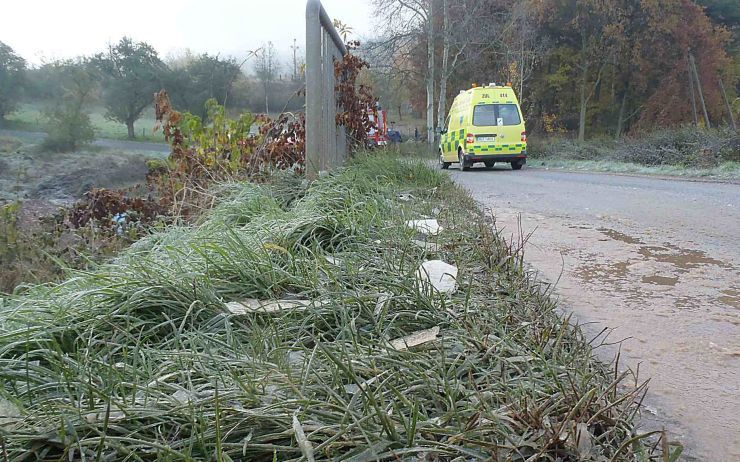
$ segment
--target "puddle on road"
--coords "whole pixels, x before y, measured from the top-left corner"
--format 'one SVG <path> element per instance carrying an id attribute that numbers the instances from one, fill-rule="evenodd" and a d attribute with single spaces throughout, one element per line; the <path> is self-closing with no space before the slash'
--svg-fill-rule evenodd
<path id="1" fill-rule="evenodd" d="M 686 249 L 667 243 L 662 246 L 658 246 L 642 245 L 644 242 L 640 239 L 612 229 L 606 228 L 597 228 L 600 232 L 614 240 L 630 244 L 641 245 L 637 252 L 645 259 L 652 259 L 658 262 L 671 264 L 683 272 L 705 265 L 713 265 L 725 268 L 732 268 L 732 265 L 717 259 L 710 257 L 703 251 L 690 249 Z"/>
<path id="2" fill-rule="evenodd" d="M 740 290 L 733 288 L 728 289 L 720 291 L 723 295 L 716 299 L 721 303 L 725 304 L 736 309 L 740 309 Z"/>
<path id="3" fill-rule="evenodd" d="M 703 265 L 713 265 L 728 268 L 732 267 L 725 262 L 710 257 L 702 251 L 696 250 L 685 249 L 669 244 L 665 244 L 665 246 L 641 246 L 637 252 L 646 259 L 652 259 L 658 262 L 671 264 L 683 272 L 697 268 Z"/>
<path id="4" fill-rule="evenodd" d="M 598 228 L 598 230 L 607 236 L 615 240 L 623 242 L 630 244 L 642 244 L 643 242 L 639 239 L 617 231 L 612 229 L 604 228 Z"/>
<path id="5" fill-rule="evenodd" d="M 574 273 L 583 281 L 589 283 L 594 282 L 598 283 L 603 282 L 618 282 L 624 280 L 628 274 L 631 261 L 618 261 L 611 263 L 593 263 L 585 265 L 580 265 Z"/>
<path id="6" fill-rule="evenodd" d="M 655 275 L 651 276 L 642 276 L 642 282 L 650 284 L 666 286 L 674 286 L 677 284 L 679 277 L 670 277 Z"/>

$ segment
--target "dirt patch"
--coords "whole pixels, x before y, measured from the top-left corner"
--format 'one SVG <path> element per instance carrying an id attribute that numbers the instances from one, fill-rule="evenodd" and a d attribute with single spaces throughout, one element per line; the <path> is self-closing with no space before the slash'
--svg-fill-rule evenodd
<path id="1" fill-rule="evenodd" d="M 67 172 L 50 175 L 29 191 L 30 198 L 64 198 L 68 197 L 77 198 L 95 187 L 102 188 L 116 188 L 130 186 L 144 181 L 147 171 L 145 159 L 141 158 L 134 158 L 123 161 L 119 159 L 105 156 L 100 159 L 95 159 L 96 167 L 84 167 Z"/>
<path id="2" fill-rule="evenodd" d="M 17 138 L 5 136 L 0 136 L 0 154 L 5 154 L 17 151 L 22 145 L 23 147 L 23 142 Z"/>
<path id="3" fill-rule="evenodd" d="M 78 152 L 55 154 L 39 151 L 35 145 L 25 145 L 13 152 L 3 154 L 0 160 L 0 203 L 18 200 L 44 200 L 56 205 L 68 204 L 75 201 L 92 188 L 125 188 L 144 182 L 147 172 L 146 161 L 155 156 L 162 157 L 162 154 L 121 151 L 97 147 Z"/>

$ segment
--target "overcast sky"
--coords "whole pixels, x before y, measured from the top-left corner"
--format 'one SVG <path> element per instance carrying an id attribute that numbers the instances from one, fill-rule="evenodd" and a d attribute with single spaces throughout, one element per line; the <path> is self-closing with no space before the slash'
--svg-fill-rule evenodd
<path id="1" fill-rule="evenodd" d="M 197 53 L 205 52 L 224 55 L 245 56 L 247 50 L 255 49 L 271 40 L 284 60 L 292 53 L 289 48 L 297 38 L 302 54 L 305 37 L 305 0 L 108 0 L 1 0 L 0 15 L 0 40 L 10 46 L 31 64 L 38 64 L 43 61 L 92 54 L 103 50 L 109 42 L 115 42 L 124 35 L 152 44 L 163 58 L 189 49 Z M 372 7 L 369 0 L 321 0 L 331 18 L 339 19 L 353 28 L 358 39 L 372 34 Z"/>

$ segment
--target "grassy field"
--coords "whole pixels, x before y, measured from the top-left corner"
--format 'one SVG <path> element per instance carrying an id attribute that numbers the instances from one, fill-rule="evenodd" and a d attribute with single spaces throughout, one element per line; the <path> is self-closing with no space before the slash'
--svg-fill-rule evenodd
<path id="1" fill-rule="evenodd" d="M 530 166 L 559 169 L 692 177 L 700 177 L 731 181 L 740 180 L 740 135 L 726 128 L 708 130 L 690 127 L 658 130 L 641 136 L 616 140 L 612 138 L 593 139 L 580 143 L 572 139 L 557 137 L 531 137 L 529 142 Z"/>
<path id="2" fill-rule="evenodd" d="M 693 178 L 703 178 L 727 181 L 740 181 L 740 162 L 725 162 L 715 167 L 708 168 L 688 167 L 671 165 L 653 166 L 647 166 L 628 162 L 566 159 L 530 159 L 527 165 L 531 168 L 557 169 L 569 171 L 585 171 L 615 173 L 647 175 L 670 176 Z"/>
<path id="3" fill-rule="evenodd" d="M 561 317 L 544 289 L 524 268 L 521 253 L 498 237 L 470 197 L 423 161 L 379 155 L 362 159 L 309 185 L 301 177 L 279 174 L 268 184 L 241 183 L 222 186 L 216 206 L 194 227 L 175 227 L 142 240 L 107 265 L 72 276 L 63 284 L 38 287 L 0 302 L 0 401 L 2 429 L 0 437 L 7 459 L 184 460 L 352 460 L 563 460 L 652 461 L 646 436 L 637 434 L 633 425 L 642 388 L 630 374 L 593 360 L 591 346 L 570 319 Z M 453 295 L 439 293 L 416 279 L 420 263 L 437 258 L 459 267 L 458 290 Z M 306 305 L 267 312 L 229 308 L 228 303 L 249 300 L 306 299 Z M 436 216 L 445 229 L 420 246 L 417 232 L 406 227 L 406 220 Z M 424 330 L 434 339 L 408 348 L 397 340 Z"/>
<path id="4" fill-rule="evenodd" d="M 38 131 L 44 131 L 43 104 L 31 103 L 20 104 L 19 110 L 7 116 L 8 124 L 7 128 L 19 130 Z M 104 118 L 105 111 L 104 107 L 96 107 L 91 110 L 91 119 L 98 138 L 119 139 L 128 140 L 127 129 L 125 125 Z M 161 132 L 154 133 L 153 129 L 155 124 L 154 109 L 146 109 L 141 118 L 135 124 L 136 139 L 142 141 L 158 141 L 165 142 Z"/>

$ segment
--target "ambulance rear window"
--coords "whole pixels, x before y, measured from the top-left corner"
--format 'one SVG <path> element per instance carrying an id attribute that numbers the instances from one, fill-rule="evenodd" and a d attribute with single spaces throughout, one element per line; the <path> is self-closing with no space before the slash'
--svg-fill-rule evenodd
<path id="1" fill-rule="evenodd" d="M 473 121 L 473 125 L 478 126 L 505 126 L 518 125 L 522 122 L 516 104 L 485 104 L 483 105 L 478 105 L 474 108 Z"/>
<path id="2" fill-rule="evenodd" d="M 479 105 L 475 106 L 474 110 L 473 119 L 473 125 L 478 126 L 495 126 L 497 121 L 495 112 L 496 108 L 492 103 L 487 105 Z"/>

